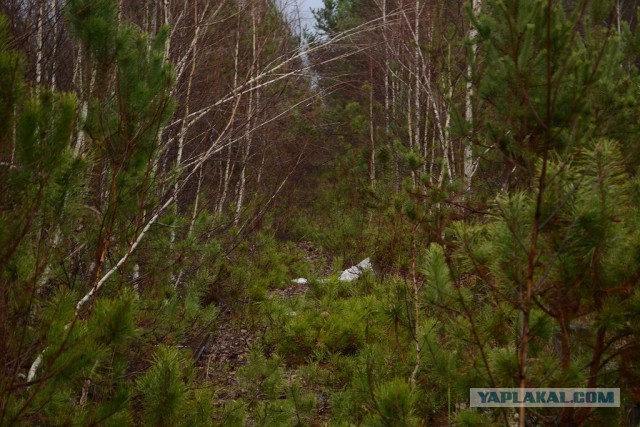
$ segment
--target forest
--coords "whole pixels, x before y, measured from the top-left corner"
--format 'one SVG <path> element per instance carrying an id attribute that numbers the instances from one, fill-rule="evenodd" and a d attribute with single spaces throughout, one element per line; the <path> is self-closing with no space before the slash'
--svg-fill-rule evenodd
<path id="1" fill-rule="evenodd" d="M 287 0 L 1 0 L 0 5 L 0 426 L 130 426 L 640 426 L 640 3 L 636 0 L 326 0 L 312 12 L 314 24 L 303 24 L 304 6 Z M 619 407 L 471 407 L 471 388 L 619 388 Z"/>

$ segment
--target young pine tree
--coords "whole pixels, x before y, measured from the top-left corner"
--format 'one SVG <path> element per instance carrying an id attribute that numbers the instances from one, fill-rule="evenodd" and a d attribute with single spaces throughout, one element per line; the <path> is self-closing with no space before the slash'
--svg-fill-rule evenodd
<path id="1" fill-rule="evenodd" d="M 465 388 L 478 384 L 499 387 L 622 387 L 624 399 L 637 406 L 638 392 L 634 385 L 638 366 L 624 361 L 637 351 L 637 330 L 632 319 L 638 315 L 638 276 L 640 272 L 637 189 L 635 166 L 624 161 L 634 153 L 629 151 L 629 138 L 638 138 L 636 127 L 622 123 L 639 105 L 627 93 L 638 87 L 637 70 L 628 63 L 631 33 L 623 28 L 619 33 L 603 23 L 601 8 L 584 1 L 570 6 L 558 1 L 510 1 L 484 1 L 483 14 L 476 23 L 480 36 L 478 55 L 480 62 L 478 103 L 481 108 L 473 132 L 480 145 L 490 148 L 481 173 L 497 196 L 489 206 L 489 215 L 484 222 L 457 223 L 450 229 L 455 254 L 449 259 L 456 285 L 440 286 L 427 275 L 427 304 L 442 315 L 449 313 L 435 335 L 429 335 L 434 352 L 425 362 L 431 370 L 444 355 L 437 352 L 437 343 L 460 354 L 472 354 L 472 360 L 462 364 L 467 378 L 454 380 Z M 559 410 L 519 411 L 520 426 L 534 419 L 546 424 L 580 425 L 589 419 L 601 422 L 611 416 L 606 410 L 566 408 Z M 508 422 L 509 413 L 495 412 L 496 419 Z M 490 164 L 500 165 L 501 175 L 493 174 Z M 621 410 L 616 415 L 621 422 L 624 418 Z"/>

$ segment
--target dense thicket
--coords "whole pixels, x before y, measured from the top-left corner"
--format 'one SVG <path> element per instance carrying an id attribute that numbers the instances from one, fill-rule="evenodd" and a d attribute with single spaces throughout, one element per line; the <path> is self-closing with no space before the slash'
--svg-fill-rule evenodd
<path id="1" fill-rule="evenodd" d="M 0 381 L 0 424 L 91 424 L 96 423 L 209 424 L 212 419 L 214 392 L 194 386 L 193 360 L 207 341 L 221 306 L 233 306 L 265 291 L 257 283 L 253 288 L 245 283 L 246 272 L 236 267 L 232 252 L 257 226 L 284 187 L 302 152 L 282 123 L 304 113 L 304 100 L 313 96 L 299 71 L 302 61 L 290 27 L 274 4 L 267 2 L 131 2 L 73 1 L 3 2 L 1 50 L 2 91 L 0 243 L 2 247 L 0 281 L 0 334 L 2 367 Z"/>
<path id="2" fill-rule="evenodd" d="M 571 425 L 638 424 L 640 420 L 640 280 L 639 75 L 640 38 L 634 1 L 484 0 L 328 0 L 315 12 L 316 30 L 304 33 L 291 10 L 271 1 L 46 0 L 30 2 L 6 1 L 0 12 L 0 425 L 44 424 L 259 425 Z M 470 387 L 619 387 L 622 408 L 469 409 Z M 339 282 L 337 273 L 370 255 L 375 271 L 353 282 Z M 310 284 L 290 283 L 302 275 Z"/>

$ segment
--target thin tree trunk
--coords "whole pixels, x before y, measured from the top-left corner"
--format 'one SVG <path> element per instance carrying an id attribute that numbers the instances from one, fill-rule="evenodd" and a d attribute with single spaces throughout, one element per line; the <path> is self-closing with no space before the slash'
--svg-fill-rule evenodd
<path id="1" fill-rule="evenodd" d="M 473 125 L 473 100 L 474 94 L 473 79 L 473 68 L 476 56 L 477 47 L 475 44 L 477 36 L 477 30 L 471 22 L 469 28 L 468 36 L 471 42 L 471 48 L 468 61 L 467 74 L 466 94 L 465 101 L 465 121 L 472 127 Z M 465 193 L 469 191 L 472 183 L 472 179 L 476 169 L 473 154 L 471 142 L 467 141 L 465 145 L 463 159 L 464 189 Z M 472 12 L 475 15 L 479 14 L 482 4 L 482 0 L 471 0 Z"/>
<path id="2" fill-rule="evenodd" d="M 172 22 L 171 17 L 170 0 L 163 0 L 163 5 L 164 23 L 166 26 L 170 26 Z M 165 43 L 164 58 L 165 61 L 169 59 L 170 52 L 171 46 L 171 36 L 168 36 Z"/>
<path id="3" fill-rule="evenodd" d="M 43 37 L 44 31 L 43 27 L 44 13 L 45 1 L 41 0 L 37 10 L 36 27 L 37 25 L 36 38 L 36 86 L 35 90 L 36 94 L 36 98 L 40 96 L 41 84 L 42 84 L 43 62 L 44 54 Z"/>
<path id="4" fill-rule="evenodd" d="M 224 182 L 222 191 L 218 205 L 218 213 L 222 213 L 224 209 L 230 186 L 231 176 L 235 167 L 231 160 L 232 149 L 231 144 L 227 144 L 227 156 L 223 182 Z M 233 88 L 234 92 L 238 86 L 239 70 L 239 55 L 240 33 L 240 11 L 238 8 L 238 13 L 236 21 L 235 41 L 234 60 L 234 67 Z M 231 134 L 234 134 L 235 125 L 231 124 Z"/>
<path id="5" fill-rule="evenodd" d="M 395 88 L 392 81 L 392 74 L 390 60 L 390 47 L 388 21 L 387 0 L 382 0 L 381 7 L 383 26 L 384 54 L 384 133 L 385 143 L 389 145 L 393 158 L 396 191 L 400 191 L 400 165 L 397 152 L 394 141 L 391 134 L 390 128 L 392 116 L 395 120 L 395 115 L 392 111 L 392 104 L 395 103 L 395 96 L 394 92 Z"/>
<path id="6" fill-rule="evenodd" d="M 190 237 L 192 235 L 198 213 L 200 196 L 201 187 L 203 179 L 203 172 L 202 167 L 198 173 L 198 181 L 195 198 L 189 228 L 187 233 L 187 237 Z"/>
<path id="7" fill-rule="evenodd" d="M 231 177 L 235 168 L 235 164 L 232 164 L 231 154 L 232 148 L 229 143 L 226 148 L 227 154 L 225 169 L 224 173 L 223 186 L 222 193 L 220 197 L 217 209 L 218 213 L 222 213 L 224 209 L 224 205 L 228 194 L 230 185 Z"/>
<path id="8" fill-rule="evenodd" d="M 417 233 L 412 233 L 412 256 L 411 260 L 412 282 L 412 288 L 414 303 L 414 320 L 413 331 L 416 353 L 414 366 L 410 378 L 410 385 L 413 390 L 416 386 L 416 380 L 420 365 L 421 353 L 422 348 L 421 348 L 419 336 L 420 332 L 420 309 L 419 292 L 420 290 L 417 278 L 416 264 L 417 250 L 415 235 Z"/>
<path id="9" fill-rule="evenodd" d="M 253 92 L 259 90 L 250 83 L 250 89 L 247 110 L 247 116 L 245 132 L 245 144 L 242 162 L 242 167 L 238 187 L 236 209 L 234 223 L 237 227 L 240 218 L 244 202 L 247 180 L 247 166 L 252 144 L 252 125 L 254 121 L 254 96 L 257 104 L 258 99 L 257 93 Z M 252 75 L 257 74 L 258 65 L 256 31 L 257 31 L 256 18 L 256 9 L 255 4 L 252 4 L 251 14 L 252 30 Z M 259 110 L 256 104 L 255 111 Z"/>
<path id="10" fill-rule="evenodd" d="M 187 122 L 187 118 L 189 115 L 190 109 L 189 109 L 191 98 L 193 78 L 195 74 L 196 65 L 198 52 L 197 48 L 200 30 L 200 22 L 198 21 L 197 4 L 197 0 L 194 4 L 194 16 L 195 28 L 194 33 L 189 50 L 192 54 L 190 71 L 187 80 L 187 87 L 184 101 L 184 114 L 178 137 L 175 167 L 179 170 L 182 164 L 182 160 L 185 141 L 188 129 Z M 178 198 L 179 186 L 179 181 L 175 181 L 174 189 L 175 213 L 179 214 L 179 202 Z M 171 232 L 171 242 L 173 243 L 176 237 L 174 228 Z"/>
<path id="11" fill-rule="evenodd" d="M 59 17 L 58 14 L 58 0 L 52 0 L 51 4 L 51 8 L 49 14 L 53 27 L 53 35 L 52 56 L 51 56 L 53 63 L 50 80 L 50 84 L 53 91 L 57 91 L 57 73 L 58 67 L 56 63 L 58 51 L 57 52 L 58 46 Z"/>
<path id="12" fill-rule="evenodd" d="M 373 86 L 373 67 L 372 58 L 369 58 L 370 77 L 369 92 L 369 114 L 370 118 L 369 122 L 370 146 L 371 151 L 370 158 L 370 184 L 373 191 L 375 189 L 376 173 L 375 141 L 374 128 L 374 112 L 373 103 L 374 99 Z"/>
<path id="13" fill-rule="evenodd" d="M 81 102 L 80 100 L 79 122 L 83 123 L 86 119 L 88 115 L 89 100 L 91 96 L 96 77 L 96 73 L 93 66 L 85 64 L 84 56 L 85 54 L 81 44 L 79 44 L 77 54 L 77 72 L 74 71 L 74 74 L 77 79 L 76 86 L 80 94 Z M 74 152 L 76 156 L 80 155 L 84 149 L 86 136 L 82 125 L 78 127 L 78 131 L 74 146 Z"/>
<path id="14" fill-rule="evenodd" d="M 421 61 L 420 38 L 420 9 L 421 7 L 420 0 L 415 0 L 415 7 L 414 38 L 414 78 L 414 128 L 415 126 L 414 135 L 415 145 L 419 147 L 421 142 L 420 134 L 421 134 L 420 124 L 422 115 L 421 112 L 421 89 L 420 85 L 421 71 Z"/>

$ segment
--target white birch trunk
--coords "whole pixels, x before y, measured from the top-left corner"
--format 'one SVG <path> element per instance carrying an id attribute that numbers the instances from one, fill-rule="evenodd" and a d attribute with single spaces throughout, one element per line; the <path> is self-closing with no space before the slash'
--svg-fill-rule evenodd
<path id="1" fill-rule="evenodd" d="M 415 3 L 414 39 L 415 46 L 414 57 L 414 118 L 414 128 L 415 126 L 414 135 L 415 145 L 419 147 L 421 140 L 420 136 L 421 128 L 420 130 L 421 112 L 421 96 L 420 98 L 421 90 L 420 80 L 421 74 L 421 61 L 420 38 L 420 23 L 419 19 L 420 15 L 420 6 L 421 8 L 420 0 L 416 0 Z"/>
<path id="2" fill-rule="evenodd" d="M 59 26 L 58 5 L 58 0 L 52 0 L 51 4 L 51 8 L 49 14 L 53 27 L 53 40 L 52 53 L 52 61 L 54 61 L 51 72 L 50 83 L 52 90 L 57 90 L 57 73 L 58 67 L 56 63 L 57 59 L 58 37 Z"/>
<path id="3" fill-rule="evenodd" d="M 370 184 L 373 191 L 375 188 L 376 174 L 375 139 L 374 130 L 375 132 L 374 123 L 374 112 L 373 103 L 374 99 L 373 84 L 373 69 L 372 58 L 369 59 L 370 73 L 369 96 L 369 114 L 370 118 L 369 122 L 370 146 L 371 151 L 370 158 Z"/>
<path id="4" fill-rule="evenodd" d="M 465 120 L 471 127 L 473 124 L 473 103 L 474 89 L 472 79 L 473 71 L 472 67 L 475 60 L 477 48 L 475 44 L 477 36 L 477 30 L 470 22 L 468 36 L 471 42 L 471 51 L 469 57 L 469 63 L 467 69 L 467 81 L 465 105 Z M 466 193 L 470 190 L 473 176 L 477 169 L 477 160 L 474 159 L 471 142 L 467 141 L 464 151 L 463 167 L 464 171 L 464 188 Z M 480 12 L 482 4 L 482 0 L 471 0 L 472 8 L 472 12 L 475 16 Z"/>
<path id="5" fill-rule="evenodd" d="M 224 173 L 223 185 L 222 192 L 217 208 L 217 212 L 221 214 L 223 212 L 225 203 L 228 195 L 230 185 L 231 177 L 235 168 L 235 166 L 232 162 L 231 156 L 232 152 L 232 148 L 229 143 L 226 148 L 227 153 L 226 162 Z"/>
<path id="6" fill-rule="evenodd" d="M 93 67 L 87 70 L 85 69 L 86 65 L 83 57 L 84 51 L 81 45 L 78 45 L 76 68 L 77 72 L 73 71 L 77 79 L 76 86 L 79 90 L 81 99 L 80 103 L 79 120 L 81 124 L 85 121 L 88 115 L 89 98 L 90 98 L 92 92 L 92 88 L 95 81 L 95 71 Z M 84 148 L 86 136 L 83 126 L 79 126 L 76 140 L 73 148 L 76 156 L 80 156 Z M 86 75 L 88 71 L 89 76 Z"/>
<path id="7" fill-rule="evenodd" d="M 178 137 L 177 146 L 177 150 L 175 166 L 178 171 L 181 167 L 185 141 L 188 129 L 187 122 L 187 118 L 190 112 L 189 108 L 191 99 L 193 79 L 195 72 L 198 52 L 197 48 L 199 39 L 200 28 L 200 24 L 198 20 L 197 6 L 197 2 L 194 2 L 194 21 L 196 26 L 189 50 L 186 55 L 192 53 L 190 70 L 187 79 L 187 87 L 184 101 L 184 114 Z M 179 213 L 178 195 L 179 189 L 179 182 L 177 179 L 174 185 L 174 191 L 175 213 Z M 175 242 L 176 236 L 174 228 L 171 232 L 171 243 Z"/>
<path id="8" fill-rule="evenodd" d="M 190 237 L 192 235 L 196 220 L 198 212 L 199 206 L 200 194 L 203 178 L 202 167 L 198 174 L 198 181 L 195 198 L 192 212 L 191 219 L 187 234 L 187 237 Z"/>
<path id="9" fill-rule="evenodd" d="M 246 170 L 252 144 L 252 124 L 254 120 L 254 94 L 256 103 L 259 101 L 257 92 L 258 88 L 251 84 L 249 89 L 254 89 L 249 92 L 249 97 L 247 109 L 247 116 L 245 134 L 245 145 L 242 163 L 240 178 L 238 185 L 236 209 L 234 223 L 237 227 L 240 217 L 244 202 L 246 188 L 247 174 Z M 256 9 L 255 4 L 252 4 L 251 16 L 252 28 L 252 66 L 253 70 L 251 74 L 253 75 L 257 73 L 258 65 L 256 31 L 257 31 L 256 18 Z M 259 109 L 256 104 L 255 111 Z"/>
<path id="10" fill-rule="evenodd" d="M 35 89 L 36 97 L 39 97 L 41 88 L 40 87 L 42 83 L 43 63 L 44 54 L 43 49 L 43 40 L 44 30 L 43 26 L 44 14 L 44 8 L 45 2 L 41 0 L 37 10 L 36 27 L 37 25 L 36 36 L 36 87 Z"/>
<path id="11" fill-rule="evenodd" d="M 170 1 L 168 0 L 163 0 L 163 4 L 164 24 L 168 27 L 172 22 L 171 18 L 171 14 Z M 165 45 L 164 57 L 165 61 L 169 59 L 170 52 L 171 46 L 171 36 L 168 36 Z"/>
<path id="12" fill-rule="evenodd" d="M 229 191 L 231 176 L 235 167 L 232 163 L 231 155 L 232 153 L 232 148 L 229 143 L 227 146 L 227 153 L 222 192 L 219 200 L 217 212 L 221 214 L 223 211 Z M 234 60 L 233 90 L 235 91 L 238 86 L 239 68 L 239 55 L 240 33 L 240 10 L 238 10 L 238 17 L 236 21 L 236 29 L 235 33 L 236 37 L 235 41 Z M 232 123 L 231 129 L 232 133 L 235 127 Z"/>

